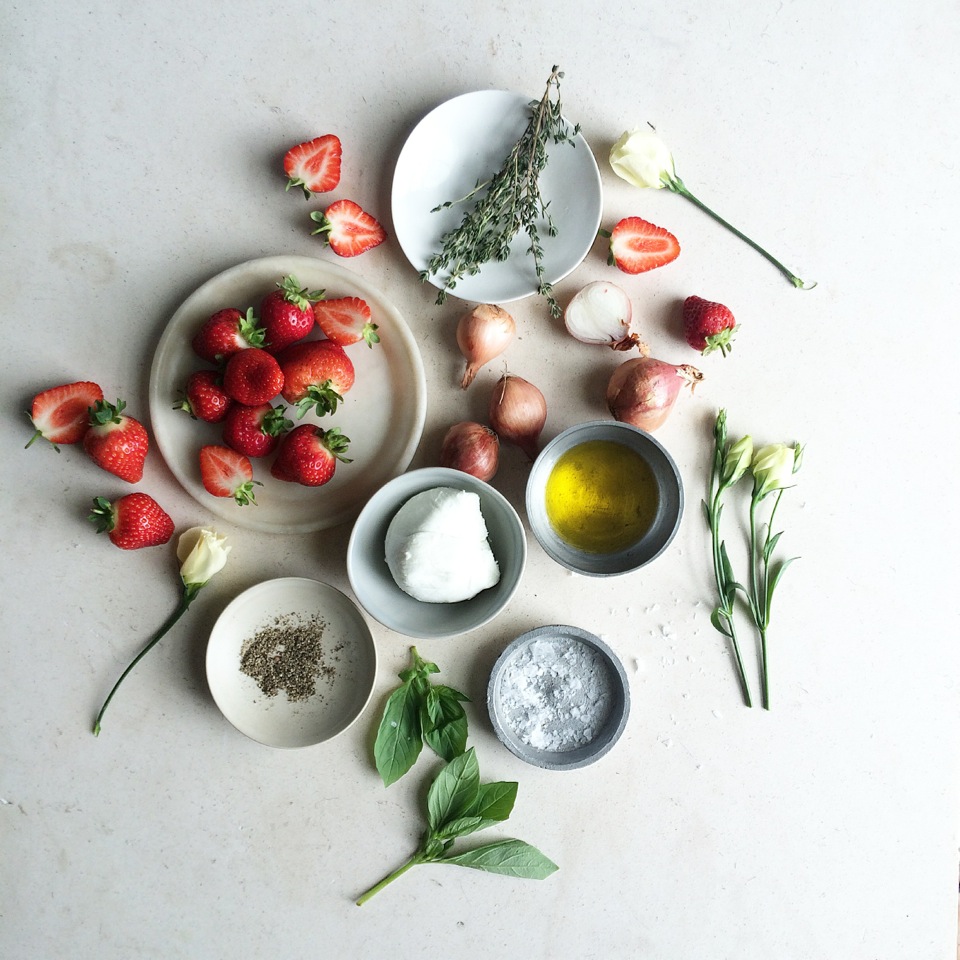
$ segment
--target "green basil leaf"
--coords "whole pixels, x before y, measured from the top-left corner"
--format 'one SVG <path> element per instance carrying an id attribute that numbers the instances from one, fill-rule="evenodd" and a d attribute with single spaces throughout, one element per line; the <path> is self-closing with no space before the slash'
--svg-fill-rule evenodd
<path id="1" fill-rule="evenodd" d="M 427 797 L 427 818 L 430 831 L 435 834 L 447 823 L 463 816 L 475 801 L 480 788 L 479 769 L 474 748 L 448 762 L 431 785 Z"/>
<path id="2" fill-rule="evenodd" d="M 436 754 L 445 760 L 449 761 L 464 753 L 468 736 L 468 720 L 464 717 L 446 722 L 439 726 L 423 731 L 423 740 Z"/>
<path id="3" fill-rule="evenodd" d="M 385 786 L 389 786 L 407 772 L 413 765 L 422 750 L 422 738 L 420 722 L 420 697 L 412 682 L 407 682 L 398 687 L 388 698 L 374 744 L 375 763 Z"/>
<path id="4" fill-rule="evenodd" d="M 468 835 L 495 823 L 478 816 L 464 816 L 445 823 L 435 835 L 439 838 L 454 838 Z"/>
<path id="5" fill-rule="evenodd" d="M 534 846 L 512 838 L 485 845 L 456 855 L 444 857 L 439 861 L 517 878 L 536 879 L 545 879 L 559 868 Z"/>
<path id="6" fill-rule="evenodd" d="M 460 701 L 461 695 L 451 688 L 440 685 L 431 688 L 421 713 L 422 736 L 425 743 L 445 760 L 449 761 L 465 752 L 468 733 L 468 725 L 466 716 Z"/>
<path id="7" fill-rule="evenodd" d="M 492 782 L 481 785 L 475 802 L 469 811 L 469 815 L 480 817 L 491 822 L 504 821 L 508 819 L 514 806 L 517 794 L 518 786 L 517 782 Z"/>

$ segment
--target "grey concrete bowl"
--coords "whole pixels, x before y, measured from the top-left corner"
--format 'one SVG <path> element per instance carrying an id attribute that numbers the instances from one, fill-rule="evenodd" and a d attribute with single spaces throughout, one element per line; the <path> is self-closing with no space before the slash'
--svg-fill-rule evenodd
<path id="1" fill-rule="evenodd" d="M 346 561 L 348 578 L 355 595 L 364 610 L 386 627 L 410 637 L 426 639 L 452 637 L 479 627 L 493 619 L 509 602 L 519 586 L 526 563 L 526 538 L 521 520 L 506 498 L 490 485 L 464 472 L 448 468 L 430 467 L 407 472 L 391 480 L 369 499 L 355 522 L 348 544 Z M 407 594 L 397 585 L 386 562 L 384 545 L 389 524 L 402 505 L 416 494 L 437 487 L 450 487 L 478 494 L 491 548 L 500 568 L 500 582 L 468 600 L 454 603 L 432 603 L 420 601 Z"/>
<path id="2" fill-rule="evenodd" d="M 532 466 L 526 489 L 526 510 L 532 531 L 545 552 L 558 563 L 578 573 L 598 577 L 622 575 L 650 563 L 666 549 L 678 531 L 684 506 L 683 486 L 678 468 L 668 451 L 651 435 L 628 424 L 611 420 L 586 422 L 566 429 L 545 446 Z M 648 531 L 640 540 L 626 548 L 613 553 L 589 553 L 574 547 L 559 536 L 548 519 L 545 503 L 545 490 L 548 478 L 559 457 L 577 445 L 593 440 L 605 440 L 623 444 L 638 453 L 650 466 L 658 485 L 659 501 L 656 514 Z"/>
<path id="3" fill-rule="evenodd" d="M 551 770 L 572 770 L 592 764 L 610 751 L 625 729 L 630 710 L 629 684 L 622 664 L 614 652 L 597 637 L 580 628 L 564 625 L 543 626 L 522 634 L 505 649 L 492 669 L 487 696 L 489 716 L 498 738 L 513 754 L 532 765 Z"/>

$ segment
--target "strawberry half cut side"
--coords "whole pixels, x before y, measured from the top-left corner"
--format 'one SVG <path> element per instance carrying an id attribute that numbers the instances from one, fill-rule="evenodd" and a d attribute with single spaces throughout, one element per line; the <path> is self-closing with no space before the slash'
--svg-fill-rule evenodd
<path id="1" fill-rule="evenodd" d="M 33 399 L 31 409 L 28 414 L 36 431 L 24 447 L 29 448 L 40 436 L 49 441 L 59 453 L 59 444 L 75 444 L 81 441 L 89 426 L 89 409 L 103 399 L 103 392 L 95 382 L 80 381 L 50 388 L 37 394 Z"/>
<path id="2" fill-rule="evenodd" d="M 300 144 L 287 151 L 283 161 L 283 167 L 288 179 L 286 189 L 298 186 L 302 188 L 307 199 L 314 193 L 327 192 L 336 188 L 340 181 L 342 152 L 341 140 L 334 135 L 328 134 Z"/>
<path id="3" fill-rule="evenodd" d="M 655 225 L 638 217 L 628 217 L 619 221 L 610 234 L 608 263 L 629 274 L 639 274 L 665 265 L 676 259 L 680 253 L 680 246 L 676 237 L 664 228 Z"/>

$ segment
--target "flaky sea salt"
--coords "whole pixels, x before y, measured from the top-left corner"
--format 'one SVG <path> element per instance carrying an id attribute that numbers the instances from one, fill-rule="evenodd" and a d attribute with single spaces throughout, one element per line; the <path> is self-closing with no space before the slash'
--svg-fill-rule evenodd
<path id="1" fill-rule="evenodd" d="M 611 678 L 606 660 L 594 647 L 578 640 L 537 638 L 518 650 L 503 668 L 500 683 L 501 716 L 506 727 L 521 741 L 532 747 L 553 752 L 563 752 L 587 745 L 605 726 L 613 705 Z"/>

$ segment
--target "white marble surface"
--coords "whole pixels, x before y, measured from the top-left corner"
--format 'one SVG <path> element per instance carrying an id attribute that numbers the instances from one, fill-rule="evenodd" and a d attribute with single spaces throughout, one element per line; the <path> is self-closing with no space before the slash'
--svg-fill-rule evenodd
<path id="1" fill-rule="evenodd" d="M 7 2 L 2 17 L 3 410 L 5 465 L 0 783 L 0 955 L 25 959 L 263 956 L 581 958 L 924 960 L 952 956 L 956 933 L 958 774 L 956 564 L 957 405 L 952 358 L 956 329 L 958 8 L 947 0 L 845 5 L 833 2 L 610 4 L 501 0 L 468 17 L 450 3 L 121 3 Z M 319 535 L 271 537 L 217 522 L 235 545 L 229 566 L 121 689 L 99 740 L 88 732 L 93 712 L 122 665 L 178 598 L 172 549 L 120 553 L 84 520 L 91 496 L 122 491 L 77 450 L 21 449 L 30 432 L 21 411 L 40 387 L 90 377 L 146 415 L 147 371 L 158 337 L 178 304 L 204 280 L 235 262 L 279 252 L 331 257 L 310 235 L 304 199 L 284 190 L 278 162 L 286 146 L 332 130 L 344 140 L 342 195 L 356 198 L 388 225 L 391 167 L 411 125 L 444 98 L 481 88 L 538 92 L 553 62 L 565 68 L 564 103 L 602 162 L 606 225 L 633 213 L 669 227 L 684 245 L 676 264 L 636 279 L 610 272 L 600 243 L 558 292 L 562 300 L 592 278 L 618 279 L 630 293 L 656 353 L 673 362 L 695 359 L 677 336 L 678 301 L 692 292 L 731 304 L 743 327 L 732 357 L 704 359 L 705 382 L 657 434 L 679 461 L 689 506 L 676 544 L 648 570 L 605 582 L 573 577 L 548 560 L 532 539 L 524 588 L 500 619 L 470 635 L 420 646 L 473 701 L 470 730 L 485 778 L 518 780 L 519 802 L 503 832 L 538 844 L 562 869 L 542 884 L 447 867 L 418 867 L 359 910 L 352 899 L 414 850 L 420 826 L 416 805 L 430 765 L 384 790 L 369 758 L 376 709 L 406 660 L 408 639 L 373 625 L 381 660 L 374 706 L 338 741 L 290 753 L 259 747 L 233 730 L 212 703 L 202 669 L 205 639 L 217 615 L 241 589 L 267 578 L 302 574 L 348 589 L 343 561 L 350 525 Z M 799 487 L 781 507 L 785 549 L 800 555 L 779 592 L 773 642 L 774 710 L 743 709 L 724 647 L 707 620 L 711 597 L 706 534 L 699 510 L 713 415 L 725 405 L 735 431 L 809 444 Z M 563 775 L 522 765 L 496 741 L 483 708 L 486 676 L 500 649 L 521 630 L 556 620 L 594 629 L 620 653 L 630 674 L 634 708 L 624 739 L 598 765 Z M 419 339 L 430 387 L 427 425 L 414 465 L 432 464 L 450 420 L 482 414 L 496 368 L 461 395 L 453 326 L 461 304 L 436 307 L 393 241 L 348 264 L 398 305 Z M 551 404 L 545 436 L 603 413 L 601 388 L 618 357 L 570 341 L 534 298 L 514 307 L 522 333 L 506 354 L 511 370 L 539 383 Z M 638 192 L 613 177 L 603 158 L 622 129 L 649 121 L 663 133 L 690 188 L 819 286 L 799 293 L 749 249 L 676 196 Z M 153 454 L 139 486 L 166 505 L 180 529 L 211 518 Z M 520 507 L 527 464 L 509 449 L 495 485 Z"/>

